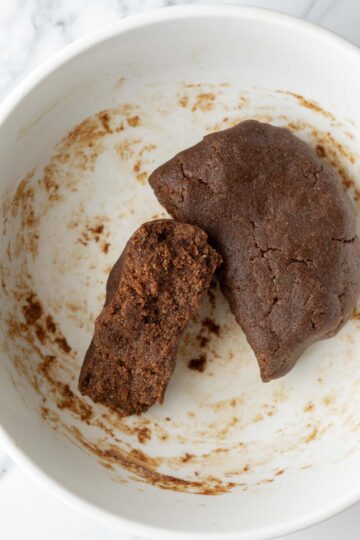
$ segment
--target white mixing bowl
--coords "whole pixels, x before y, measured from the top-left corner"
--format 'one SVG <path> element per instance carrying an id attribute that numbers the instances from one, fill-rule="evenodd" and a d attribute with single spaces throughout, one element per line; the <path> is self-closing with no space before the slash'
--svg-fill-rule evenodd
<path id="1" fill-rule="evenodd" d="M 267 538 L 307 526 L 346 508 L 360 498 L 360 361 L 359 314 L 355 314 L 335 338 L 311 346 L 288 377 L 266 384 L 261 383 L 255 357 L 218 291 L 214 290 L 192 323 L 180 349 L 176 370 L 162 406 L 154 406 L 146 415 L 124 419 L 80 396 L 77 390 L 78 371 L 92 334 L 94 319 L 103 302 L 106 277 L 130 234 L 143 222 L 165 214 L 145 181 L 156 166 L 201 138 L 203 134 L 251 117 L 287 126 L 319 149 L 338 169 L 345 187 L 360 212 L 359 172 L 360 134 L 360 54 L 358 49 L 333 34 L 299 20 L 271 12 L 237 7 L 195 7 L 183 6 L 126 19 L 65 49 L 23 82 L 0 109 L 1 228 L 0 249 L 1 298 L 0 430 L 1 442 L 15 460 L 65 500 L 101 518 L 146 536 L 236 539 Z M 187 363 L 195 357 L 207 363 L 203 372 L 189 370 Z M 201 321 L 207 318 L 216 324 L 212 326 Z"/>

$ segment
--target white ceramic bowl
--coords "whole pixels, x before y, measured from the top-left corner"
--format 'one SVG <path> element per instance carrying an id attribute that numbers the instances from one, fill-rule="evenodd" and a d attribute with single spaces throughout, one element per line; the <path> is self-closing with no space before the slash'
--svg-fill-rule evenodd
<path id="1" fill-rule="evenodd" d="M 65 49 L 26 80 L 3 105 L 0 114 L 0 149 L 2 234 L 0 239 L 1 315 L 0 409 L 1 439 L 11 456 L 62 498 L 100 517 L 143 535 L 230 539 L 268 538 L 315 523 L 356 502 L 360 495 L 360 409 L 359 322 L 355 316 L 335 338 L 311 346 L 288 377 L 265 385 L 260 382 L 255 357 L 218 291 L 204 304 L 201 315 L 193 322 L 180 349 L 177 367 L 163 406 L 156 406 L 141 417 L 122 419 L 78 395 L 76 387 L 79 368 L 92 333 L 93 323 L 103 301 L 106 276 L 130 234 L 144 221 L 165 214 L 145 181 L 148 174 L 157 165 L 201 138 L 205 132 L 225 127 L 249 116 L 288 126 L 328 157 L 339 170 L 359 212 L 359 192 L 355 190 L 359 177 L 360 55 L 358 49 L 330 33 L 293 18 L 269 12 L 237 7 L 192 7 L 186 6 L 127 19 Z M 207 364 L 204 373 L 188 370 L 188 360 L 206 354 Z M 206 316 L 220 324 L 220 337 L 200 325 Z"/>

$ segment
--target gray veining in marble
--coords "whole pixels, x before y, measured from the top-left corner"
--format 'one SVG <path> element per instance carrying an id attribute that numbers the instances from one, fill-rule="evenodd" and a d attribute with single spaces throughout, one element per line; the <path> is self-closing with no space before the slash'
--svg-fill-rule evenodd
<path id="1" fill-rule="evenodd" d="M 25 76 L 44 60 L 72 41 L 119 18 L 159 7 L 189 3 L 201 4 L 201 0 L 188 1 L 174 0 L 2 0 L 0 19 L 0 101 Z M 274 9 L 334 28 L 335 23 L 343 29 L 348 28 L 349 38 L 360 43 L 360 10 L 356 8 L 354 18 L 354 6 L 358 0 L 242 0 L 227 3 L 242 4 Z M 338 7 L 340 3 L 343 7 L 340 18 Z M 226 3 L 226 2 L 213 2 L 207 3 Z"/>
<path id="2" fill-rule="evenodd" d="M 0 453 L 0 480 L 2 479 L 13 466 L 14 464 L 12 460 L 4 453 Z"/>

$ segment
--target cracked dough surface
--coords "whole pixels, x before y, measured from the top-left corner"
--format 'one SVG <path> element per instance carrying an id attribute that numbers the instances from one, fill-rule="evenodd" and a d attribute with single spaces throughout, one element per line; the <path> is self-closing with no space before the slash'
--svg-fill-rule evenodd
<path id="1" fill-rule="evenodd" d="M 232 128 L 206 136 L 200 143 L 182 152 L 153 172 L 149 180 L 160 202 L 175 219 L 200 226 L 207 232 L 212 243 L 222 256 L 223 264 L 219 271 L 219 279 L 223 292 L 257 357 L 262 378 L 266 381 L 282 376 L 290 370 L 306 347 L 316 341 L 334 335 L 351 314 L 360 291 L 360 247 L 352 205 L 340 182 L 337 174 L 325 160 L 320 159 L 312 148 L 285 129 L 250 120 L 241 123 Z"/>

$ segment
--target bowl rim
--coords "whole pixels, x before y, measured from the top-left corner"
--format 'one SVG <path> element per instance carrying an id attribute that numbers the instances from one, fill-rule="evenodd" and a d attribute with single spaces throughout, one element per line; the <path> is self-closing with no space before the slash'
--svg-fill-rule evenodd
<path id="1" fill-rule="evenodd" d="M 188 19 L 200 19 L 204 17 L 247 19 L 276 24 L 315 35 L 325 41 L 331 41 L 348 54 L 354 55 L 360 61 L 360 47 L 331 31 L 298 17 L 267 9 L 240 5 L 186 4 L 152 10 L 120 19 L 80 38 L 66 46 L 43 62 L 22 80 L 3 101 L 0 107 L 0 127 L 24 98 L 51 74 L 70 60 L 88 49 L 114 37 L 142 27 L 173 20 Z M 165 540 L 170 537 L 175 539 L 218 540 L 264 540 L 295 532 L 319 523 L 349 508 L 360 500 L 360 486 L 357 491 L 325 508 L 316 510 L 311 514 L 295 520 L 250 531 L 201 533 L 180 531 L 142 524 L 100 508 L 93 503 L 86 501 L 56 480 L 31 459 L 0 423 L 0 445 L 11 458 L 33 478 L 65 503 L 69 504 L 80 511 L 101 521 L 118 527 L 127 532 L 149 538 L 155 535 L 160 540 Z"/>

